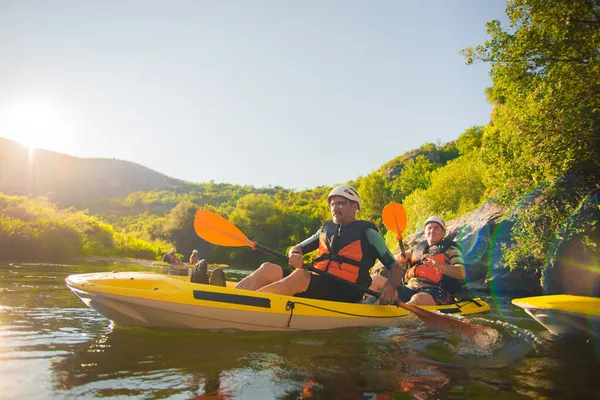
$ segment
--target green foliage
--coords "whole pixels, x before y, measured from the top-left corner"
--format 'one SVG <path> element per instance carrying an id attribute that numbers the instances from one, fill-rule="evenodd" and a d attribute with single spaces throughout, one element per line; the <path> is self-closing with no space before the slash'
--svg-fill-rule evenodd
<path id="1" fill-rule="evenodd" d="M 442 145 L 438 146 L 439 150 L 439 163 L 444 165 L 448 162 L 457 158 L 460 154 L 455 142 L 453 141 Z"/>
<path id="2" fill-rule="evenodd" d="M 360 185 L 357 189 L 361 196 L 361 206 L 360 217 L 370 221 L 382 228 L 381 214 L 384 206 L 391 201 L 391 195 L 386 181 L 380 172 L 373 172 L 360 180 Z"/>
<path id="3" fill-rule="evenodd" d="M 187 197 L 185 197 L 173 208 L 170 211 L 166 219 L 164 227 L 164 232 L 171 233 L 174 231 L 184 229 L 188 229 L 192 226 L 198 207 Z"/>
<path id="4" fill-rule="evenodd" d="M 82 256 L 125 256 L 154 259 L 166 248 L 166 244 L 159 242 L 152 243 L 138 239 L 134 235 L 124 232 L 114 232 L 113 227 L 84 212 L 60 209 L 43 198 L 33 200 L 16 196 L 7 196 L 0 193 L 0 253 L 3 259 L 18 260 L 36 260 L 53 261 Z"/>
<path id="5" fill-rule="evenodd" d="M 309 207 L 297 207 L 287 208 L 283 207 L 266 194 L 249 194 L 238 200 L 235 210 L 229 215 L 229 220 L 250 238 L 268 247 L 283 250 L 303 240 L 317 231 L 323 221 L 320 214 L 315 212 Z"/>
<path id="6" fill-rule="evenodd" d="M 253 240 L 264 244 L 269 247 L 278 247 L 283 231 L 282 221 L 283 211 L 270 196 L 263 194 L 248 194 L 237 201 L 236 207 L 229 217 L 229 220 Z"/>
<path id="7" fill-rule="evenodd" d="M 509 266 L 526 265 L 545 268 L 552 238 L 557 235 L 570 212 L 599 183 L 600 161 L 599 153 L 600 55 L 600 6 L 597 0 L 514 0 L 508 2 L 507 11 L 511 26 L 504 30 L 498 21 L 492 21 L 487 25 L 490 38 L 483 45 L 463 51 L 468 63 L 479 61 L 490 62 L 493 88 L 488 91 L 488 97 L 494 104 L 492 123 L 484 130 L 481 153 L 485 166 L 484 180 L 489 193 L 510 206 L 528 192 L 535 193 L 535 199 L 518 214 L 512 233 L 517 243 L 505 253 Z M 556 184 L 565 180 L 574 183 L 575 190 L 564 190 L 564 184 Z"/>
<path id="8" fill-rule="evenodd" d="M 428 158 L 422 155 L 418 155 L 415 159 L 411 159 L 406 162 L 401 172 L 400 177 L 393 182 L 391 190 L 393 199 L 396 201 L 401 202 L 410 194 L 417 189 L 425 189 L 431 185 L 431 172 L 440 167 L 440 164 L 431 163 Z"/>
<path id="9" fill-rule="evenodd" d="M 574 237 L 579 236 L 583 237 L 583 245 L 591 251 L 598 251 L 597 245 L 589 240 L 589 233 L 597 228 L 598 220 L 588 218 L 592 215 L 598 216 L 598 204 L 587 190 L 585 181 L 577 178 L 574 174 L 545 185 L 524 197 L 520 202 L 515 205 L 518 209 L 518 215 L 513 230 L 513 238 L 519 245 L 506 249 L 505 258 L 509 267 L 513 269 L 524 265 L 526 268 L 543 269 L 545 265 L 556 261 L 551 248 L 557 242 L 565 242 Z M 596 203 L 590 206 L 593 212 L 576 219 L 571 218 L 582 206 L 585 201 Z"/>
<path id="10" fill-rule="evenodd" d="M 449 161 L 453 160 L 459 156 L 459 152 L 454 142 L 449 142 L 438 146 L 432 143 L 426 143 L 418 149 L 410 151 L 383 164 L 378 171 L 388 179 L 395 179 L 400 176 L 405 165 L 410 160 L 414 160 L 420 156 L 426 157 L 430 163 L 441 166 L 445 165 Z"/>
<path id="11" fill-rule="evenodd" d="M 598 2 L 582 0 L 565 2 L 561 0 L 515 0 L 508 3 L 507 12 L 511 22 L 510 30 L 503 30 L 497 20 L 487 24 L 491 38 L 475 49 L 470 48 L 464 51 L 468 62 L 483 61 L 492 63 L 491 73 L 494 85 L 490 97 L 495 104 L 492 123 L 493 129 L 486 130 L 483 140 L 484 159 L 489 166 L 485 182 L 505 200 L 526 192 L 531 188 L 576 170 L 597 180 L 600 167 L 599 149 L 600 59 L 600 18 Z"/>
<path id="12" fill-rule="evenodd" d="M 456 146 L 460 154 L 463 155 L 467 154 L 473 151 L 478 151 L 481 147 L 482 143 L 482 139 L 484 128 L 485 127 L 475 126 L 468 129 L 462 134 L 457 138 Z"/>
<path id="13" fill-rule="evenodd" d="M 422 228 L 421 224 L 431 215 L 439 215 L 448 220 L 455 218 L 480 206 L 485 199 L 485 187 L 482 182 L 483 166 L 475 152 L 450 162 L 444 167 L 431 172 L 431 185 L 425 189 L 417 189 L 404 199 L 404 204 L 409 222 L 407 233 L 413 232 Z"/>

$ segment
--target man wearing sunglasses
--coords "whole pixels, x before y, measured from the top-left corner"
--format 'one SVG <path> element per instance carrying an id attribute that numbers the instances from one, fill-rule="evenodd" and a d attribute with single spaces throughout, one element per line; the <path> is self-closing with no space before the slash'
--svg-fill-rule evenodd
<path id="1" fill-rule="evenodd" d="M 374 224 L 363 220 L 356 219 L 356 214 L 360 209 L 361 198 L 355 189 L 347 185 L 342 185 L 332 189 L 327 198 L 332 219 L 326 222 L 315 234 L 289 250 L 289 264 L 296 270 L 290 271 L 272 263 L 264 263 L 255 271 L 237 284 L 235 288 L 302 297 L 345 302 L 357 302 L 362 299 L 363 293 L 360 288 L 368 288 L 371 283 L 369 271 L 378 258 L 389 272 L 390 279 L 381 289 L 380 304 L 394 304 L 397 300 L 396 286 L 400 283 L 402 272 L 397 262 L 389 250 Z M 318 256 L 312 266 L 337 278 L 326 276 L 303 269 L 303 255 L 318 249 Z"/>

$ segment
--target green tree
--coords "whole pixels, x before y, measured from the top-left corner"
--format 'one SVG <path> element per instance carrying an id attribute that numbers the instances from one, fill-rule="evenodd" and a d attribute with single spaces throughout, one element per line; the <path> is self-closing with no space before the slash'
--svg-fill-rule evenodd
<path id="1" fill-rule="evenodd" d="M 237 201 L 236 207 L 230 215 L 228 219 L 250 238 L 269 247 L 278 247 L 281 239 L 285 236 L 285 231 L 282 218 L 283 214 L 282 209 L 278 207 L 273 198 L 266 194 L 248 194 Z M 285 241 L 290 239 L 285 237 Z"/>
<path id="2" fill-rule="evenodd" d="M 172 242 L 176 244 L 178 252 L 184 255 L 184 257 L 188 257 L 194 249 L 198 249 L 200 258 L 210 258 L 212 255 L 212 247 L 195 233 L 194 226 L 194 219 L 199 207 L 193 203 L 189 197 L 184 197 L 169 213 L 166 218 L 164 229 L 168 239 Z"/>
<path id="3" fill-rule="evenodd" d="M 482 144 L 482 139 L 484 127 L 479 126 L 475 126 L 468 129 L 462 134 L 461 134 L 457 140 L 456 146 L 461 155 L 467 154 L 472 151 L 476 151 L 480 149 Z"/>
<path id="4" fill-rule="evenodd" d="M 382 229 L 381 213 L 386 204 L 391 201 L 391 196 L 387 181 L 380 172 L 373 172 L 360 180 L 360 186 L 356 189 L 359 191 L 361 198 L 361 205 L 360 218 L 374 223 Z"/>
<path id="5" fill-rule="evenodd" d="M 600 64 L 600 8 L 597 0 L 514 0 L 508 2 L 507 13 L 510 19 L 510 28 L 503 30 L 498 20 L 487 23 L 489 38 L 483 45 L 463 51 L 469 64 L 478 61 L 489 62 L 494 86 L 490 93 L 494 106 L 492 128 L 485 131 L 483 139 L 484 159 L 489 166 L 486 176 L 488 185 L 505 197 L 518 196 L 536 186 L 572 171 L 597 182 L 600 169 L 599 144 Z"/>
<path id="6" fill-rule="evenodd" d="M 493 87 L 487 94 L 494 105 L 491 124 L 484 131 L 481 154 L 486 165 L 484 178 L 489 193 L 510 206 L 528 192 L 537 197 L 530 199 L 532 205 L 518 215 L 513 230 L 513 237 L 518 244 L 508 249 L 505 257 L 511 267 L 527 264 L 545 268 L 551 238 L 558 235 L 564 220 L 599 184 L 600 164 L 600 118 L 600 6 L 598 0 L 510 0 L 506 8 L 511 25 L 504 30 L 498 20 L 487 23 L 489 39 L 482 45 L 464 50 L 467 62 L 490 62 Z"/>
<path id="7" fill-rule="evenodd" d="M 392 184 L 391 192 L 394 200 L 400 202 L 402 202 L 406 196 L 418 189 L 425 189 L 431 184 L 431 173 L 441 165 L 437 164 L 431 163 L 429 159 L 423 155 L 420 155 L 413 159 L 406 161 L 399 177 Z"/>
<path id="8" fill-rule="evenodd" d="M 418 189 L 405 198 L 404 203 L 410 225 L 407 232 L 413 232 L 422 228 L 421 224 L 431 215 L 439 215 L 448 220 L 455 218 L 478 207 L 485 199 L 485 187 L 482 181 L 483 165 L 476 153 L 472 153 L 449 162 L 446 166 L 439 168 L 431 173 L 431 185 L 425 189 Z"/>

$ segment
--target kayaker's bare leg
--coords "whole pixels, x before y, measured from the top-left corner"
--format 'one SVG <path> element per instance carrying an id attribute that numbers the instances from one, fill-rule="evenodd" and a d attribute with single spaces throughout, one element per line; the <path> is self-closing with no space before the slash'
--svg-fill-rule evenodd
<path id="1" fill-rule="evenodd" d="M 410 300 L 407 304 L 419 306 L 426 305 L 436 305 L 435 299 L 429 294 L 424 292 L 420 292 L 412 296 Z M 388 279 L 380 275 L 371 275 L 372 283 L 369 288 L 370 289 L 379 293 L 383 287 Z"/>
<path id="2" fill-rule="evenodd" d="M 419 306 L 424 305 L 436 305 L 436 303 L 433 297 L 429 294 L 424 292 L 421 292 L 416 294 L 411 297 L 410 301 L 407 302 L 407 304 Z"/>
<path id="3" fill-rule="evenodd" d="M 292 295 L 306 291 L 310 283 L 310 279 L 311 273 L 304 270 L 296 270 L 285 278 L 277 281 L 259 289 L 257 291 L 261 292 L 288 295 Z"/>
<path id="4" fill-rule="evenodd" d="M 387 278 L 381 275 L 371 275 L 372 281 L 371 285 L 370 285 L 369 289 L 373 291 L 380 292 L 381 290 L 384 286 L 387 281 Z"/>
<path id="5" fill-rule="evenodd" d="M 267 262 L 261 265 L 258 269 L 240 281 L 235 287 L 236 289 L 253 290 L 257 290 L 265 286 L 282 279 L 283 277 L 283 270 L 279 265 Z"/>
<path id="6" fill-rule="evenodd" d="M 376 292 L 380 292 L 381 290 L 384 286 L 388 279 L 381 275 L 375 274 L 376 275 L 371 275 L 372 281 L 371 286 L 370 284 L 369 289 Z M 374 303 L 378 300 L 372 297 L 374 296 L 372 296 L 367 294 L 366 293 L 362 302 L 369 304 Z"/>

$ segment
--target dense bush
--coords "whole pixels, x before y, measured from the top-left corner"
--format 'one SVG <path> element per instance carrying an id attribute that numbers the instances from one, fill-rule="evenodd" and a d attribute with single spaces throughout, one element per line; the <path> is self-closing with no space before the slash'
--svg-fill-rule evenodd
<path id="1" fill-rule="evenodd" d="M 404 203 L 409 223 L 407 230 L 407 234 L 422 228 L 422 224 L 430 215 L 439 215 L 448 220 L 455 218 L 480 206 L 485 199 L 485 187 L 482 181 L 482 164 L 476 153 L 472 153 L 449 162 L 446 166 L 431 172 L 431 184 L 425 189 L 418 189 L 414 191 L 405 199 Z"/>
<path id="2" fill-rule="evenodd" d="M 83 256 L 116 256 L 154 259 L 167 249 L 166 243 L 144 241 L 125 231 L 115 232 L 112 226 L 102 222 L 97 218 L 80 211 L 59 209 L 44 199 L 29 199 L 25 197 L 0 195 L 0 258 L 6 260 L 61 260 Z"/>

